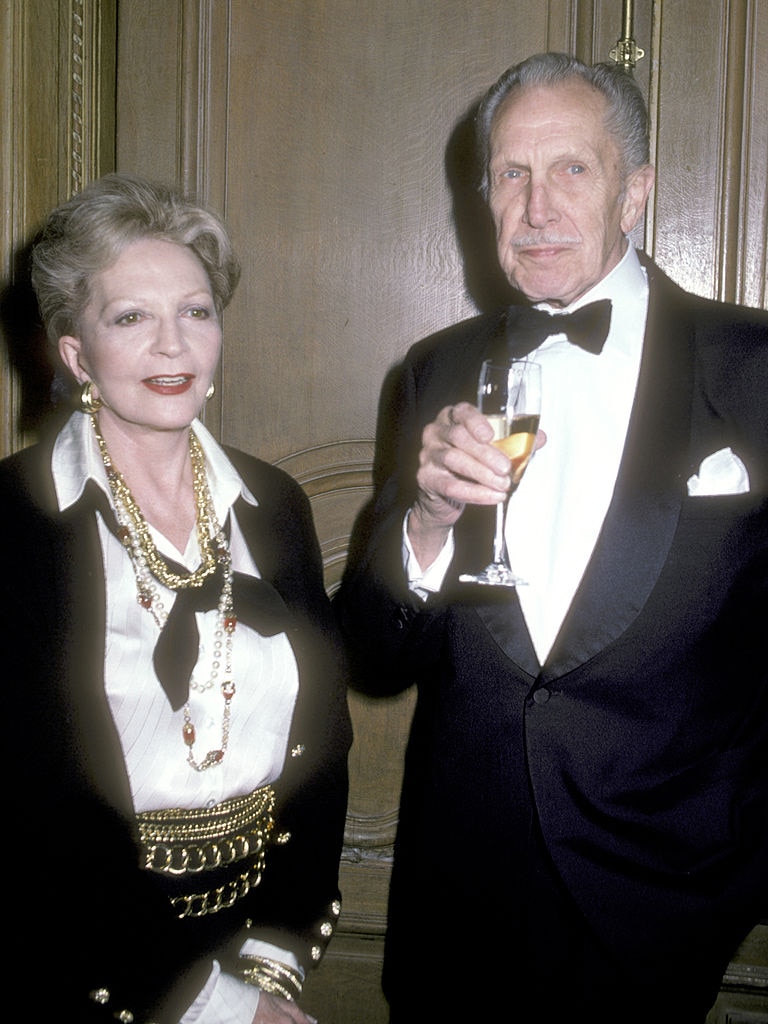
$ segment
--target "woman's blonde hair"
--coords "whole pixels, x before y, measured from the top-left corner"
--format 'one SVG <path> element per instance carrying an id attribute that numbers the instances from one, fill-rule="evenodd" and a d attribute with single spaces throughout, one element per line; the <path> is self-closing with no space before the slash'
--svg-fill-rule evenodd
<path id="1" fill-rule="evenodd" d="M 220 314 L 232 297 L 240 276 L 240 267 L 224 224 L 216 214 L 182 195 L 176 189 L 129 174 L 109 174 L 95 181 L 51 213 L 32 252 L 32 281 L 48 337 L 55 343 L 64 335 L 77 335 L 79 318 L 88 302 L 92 278 L 115 263 L 126 246 L 142 239 L 159 239 L 188 247 L 198 256 L 208 276 L 217 310 Z"/>

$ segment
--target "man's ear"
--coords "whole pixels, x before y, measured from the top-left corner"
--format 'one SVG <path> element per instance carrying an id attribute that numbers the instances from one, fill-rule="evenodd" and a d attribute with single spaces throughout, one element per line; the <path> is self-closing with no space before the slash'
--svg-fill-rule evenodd
<path id="1" fill-rule="evenodd" d="M 59 338 L 58 345 L 58 351 L 63 362 L 78 382 L 82 383 L 87 376 L 87 372 L 83 366 L 80 359 L 82 348 L 80 340 L 73 336 L 66 335 Z"/>
<path id="2" fill-rule="evenodd" d="M 645 209 L 648 197 L 653 186 L 655 178 L 655 170 L 651 165 L 647 164 L 634 171 L 629 175 L 626 185 L 622 202 L 621 228 L 624 234 L 628 234 L 634 227 L 640 219 Z"/>

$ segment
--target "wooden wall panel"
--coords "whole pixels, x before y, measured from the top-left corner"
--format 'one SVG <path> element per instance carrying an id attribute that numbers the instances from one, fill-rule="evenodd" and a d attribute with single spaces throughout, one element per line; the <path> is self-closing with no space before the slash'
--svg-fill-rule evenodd
<path id="1" fill-rule="evenodd" d="M 0 175 L 3 209 L 0 236 L 2 243 L 2 330 L 4 342 L 0 370 L 3 415 L 0 421 L 0 455 L 4 455 L 30 441 L 47 397 L 50 374 L 42 367 L 39 379 L 35 379 L 35 365 L 45 359 L 45 347 L 28 322 L 34 308 L 23 282 L 27 242 L 45 214 L 57 202 L 67 182 L 62 138 L 67 121 L 62 115 L 60 99 L 64 87 L 59 56 L 61 48 L 59 4 L 54 0 L 37 3 L 34 14 L 20 4 L 4 4 L 0 10 L 0 45 L 3 51 L 0 66 L 0 100 L 2 117 Z M 41 66 L 36 57 L 40 52 L 50 56 Z"/>
<path id="2" fill-rule="evenodd" d="M 219 386 L 205 417 L 220 438 L 286 467 L 311 494 L 330 592 L 338 585 L 354 517 L 372 492 L 371 464 L 379 394 L 389 372 L 416 338 L 497 301 L 498 278 L 486 220 L 472 193 L 467 164 L 467 114 L 482 92 L 509 64 L 537 50 L 566 49 L 587 60 L 607 59 L 622 30 L 622 0 L 550 0 L 540 4 L 465 0 L 327 0 L 119 0 L 15 0 L 0 7 L 0 192 L 3 198 L 3 278 L 13 284 L 13 256 L 48 209 L 73 188 L 115 165 L 192 188 L 225 214 L 244 264 L 243 282 L 226 316 L 224 357 Z M 681 284 L 701 293 L 766 306 L 766 179 L 768 175 L 768 0 L 636 0 L 633 34 L 646 53 L 634 72 L 649 98 L 659 181 L 646 223 L 635 236 Z M 308 1009 L 337 1024 L 377 1024 L 387 1019 L 377 982 L 403 749 L 413 702 L 411 693 L 395 701 L 373 702 L 351 697 L 356 738 L 351 757 L 352 787 L 342 878 L 346 895 L 341 932 L 309 990 Z M 24 442 L 22 369 L 8 358 L 0 368 L 2 453 Z M 758 934 L 733 966 L 727 984 L 752 1014 L 755 990 L 768 991 L 765 932 Z M 726 1001 L 712 1020 L 738 1019 Z M 111 106 L 117 53 L 117 108 Z"/>
<path id="3" fill-rule="evenodd" d="M 697 0 L 665 0 L 663 11 L 659 4 L 660 29 L 658 53 L 653 55 L 657 94 L 653 112 L 656 124 L 655 159 L 658 174 L 652 213 L 654 225 L 651 251 L 661 265 L 681 285 L 699 294 L 767 308 L 766 282 L 768 146 L 768 91 L 766 87 L 766 55 L 768 51 L 768 4 L 763 0 L 732 0 L 728 3 L 701 3 Z"/>
<path id="4" fill-rule="evenodd" d="M 114 168 L 114 111 L 116 0 L 16 0 L 0 4 L 0 192 L 3 214 L 0 224 L 0 282 L 0 333 L 2 337 L 0 369 L 0 457 L 32 441 L 50 411 L 52 357 L 35 322 L 35 308 L 28 284 L 28 244 L 51 208 L 94 177 Z"/>
<path id="5" fill-rule="evenodd" d="M 184 28 L 183 5 L 175 0 L 143 0 L 136 2 L 127 1 L 119 5 L 118 58 L 119 74 L 117 116 L 117 168 L 122 171 L 134 171 L 159 180 L 188 185 L 188 178 L 182 163 L 182 133 L 185 129 L 182 82 L 198 75 L 198 60 L 182 60 Z M 197 39 L 196 24 L 187 22 L 187 32 Z M 196 127 L 200 117 L 196 109 L 191 119 Z"/>
<path id="6" fill-rule="evenodd" d="M 227 214 L 243 257 L 245 286 L 229 314 L 224 376 L 227 439 L 242 447 L 257 447 L 272 458 L 318 443 L 372 434 L 381 382 L 388 368 L 417 337 L 465 315 L 473 309 L 452 224 L 451 194 L 447 186 L 446 146 L 473 99 L 515 57 L 546 44 L 547 5 L 471 4 L 458 0 L 414 4 L 408 0 L 366 5 L 365 14 L 354 0 L 331 3 L 232 3 L 227 164 Z M 262 410 L 255 435 L 253 409 Z"/>

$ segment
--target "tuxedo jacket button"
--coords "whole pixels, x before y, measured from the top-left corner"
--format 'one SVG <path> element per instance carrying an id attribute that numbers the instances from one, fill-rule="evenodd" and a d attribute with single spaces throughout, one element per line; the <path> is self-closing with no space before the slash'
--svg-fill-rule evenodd
<path id="1" fill-rule="evenodd" d="M 542 705 L 547 703 L 551 695 L 549 689 L 542 687 L 534 691 L 533 696 L 533 700 L 537 705 Z"/>

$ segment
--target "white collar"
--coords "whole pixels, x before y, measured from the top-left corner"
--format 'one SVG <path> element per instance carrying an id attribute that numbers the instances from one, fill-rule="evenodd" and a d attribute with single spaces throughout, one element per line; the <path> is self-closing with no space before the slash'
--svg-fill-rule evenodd
<path id="1" fill-rule="evenodd" d="M 62 512 L 76 502 L 82 494 L 88 480 L 92 480 L 111 498 L 106 473 L 89 417 L 79 412 L 74 412 L 56 438 L 52 458 L 52 473 L 59 508 Z M 227 512 L 239 496 L 255 507 L 258 503 L 219 445 L 199 420 L 194 419 L 192 426 L 205 456 L 208 484 L 220 522 L 224 522 Z"/>
<path id="2" fill-rule="evenodd" d="M 545 302 L 537 303 L 535 307 L 556 315 L 572 312 L 592 302 L 609 298 L 612 303 L 612 317 L 606 347 L 631 354 L 635 353 L 642 340 L 642 329 L 638 332 L 632 325 L 644 324 L 648 293 L 647 273 L 640 262 L 636 248 L 630 243 L 618 264 L 603 278 L 587 292 L 565 308 L 556 308 Z M 553 335 L 543 343 L 542 347 L 549 346 L 560 336 Z"/>
<path id="3" fill-rule="evenodd" d="M 555 314 L 571 313 L 589 303 L 607 298 L 617 302 L 627 295 L 635 296 L 639 287 L 645 287 L 647 283 L 644 269 L 641 264 L 635 247 L 629 242 L 626 251 L 614 268 L 591 288 L 567 307 L 555 307 L 546 302 L 536 303 L 534 307 Z"/>

